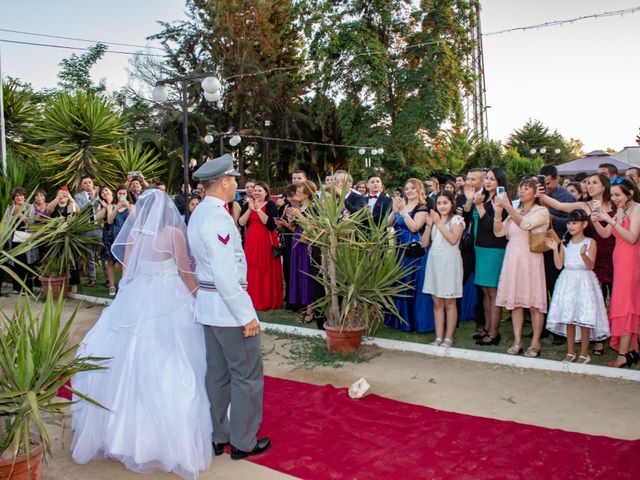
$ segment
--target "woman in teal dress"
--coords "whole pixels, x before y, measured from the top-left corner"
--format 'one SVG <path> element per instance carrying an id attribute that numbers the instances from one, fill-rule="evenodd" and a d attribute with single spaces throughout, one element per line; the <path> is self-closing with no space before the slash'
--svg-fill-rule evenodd
<path id="1" fill-rule="evenodd" d="M 433 304 L 430 295 L 422 293 L 427 255 L 426 248 L 422 257 L 408 257 L 404 249 L 399 249 L 399 253 L 402 257 L 402 266 L 411 267 L 412 271 L 401 281 L 414 288 L 403 293 L 408 296 L 396 297 L 394 301 L 401 318 L 387 313 L 385 323 L 389 328 L 402 330 L 407 332 L 414 331 L 421 333 L 434 331 Z M 387 219 L 387 226 L 394 227 L 397 245 L 406 246 L 415 241 L 420 243 L 428 211 L 423 183 L 419 179 L 412 178 L 407 181 L 404 190 L 406 201 L 397 197 L 393 199 L 393 208 Z"/>
<path id="2" fill-rule="evenodd" d="M 475 284 L 481 288 L 485 321 L 484 329 L 475 337 L 477 345 L 495 345 L 499 344 L 501 337 L 499 330 L 502 308 L 495 305 L 498 282 L 504 258 L 507 241 L 506 238 L 497 237 L 494 233 L 493 228 L 495 212 L 493 208 L 492 201 L 499 187 L 507 188 L 507 174 L 502 168 L 492 168 L 487 173 L 484 184 L 484 191 L 474 197 L 475 206 L 473 210 L 474 237 L 475 241 Z M 507 217 L 506 212 L 502 212 L 503 220 Z"/>

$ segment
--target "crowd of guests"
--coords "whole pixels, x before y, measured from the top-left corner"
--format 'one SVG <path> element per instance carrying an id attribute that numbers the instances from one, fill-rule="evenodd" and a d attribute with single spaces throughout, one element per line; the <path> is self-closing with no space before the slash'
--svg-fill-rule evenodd
<path id="1" fill-rule="evenodd" d="M 554 344 L 567 343 L 566 362 L 590 363 L 592 355 L 603 355 L 605 339 L 619 355 L 610 365 L 621 368 L 637 362 L 640 315 L 640 207 L 640 169 L 631 167 L 622 178 L 614 165 L 602 164 L 596 173 L 582 173 L 562 179 L 552 164 L 510 186 L 503 168 L 472 169 L 464 175 L 423 179 L 411 178 L 387 196 L 382 177 L 375 173 L 355 185 L 348 172 L 341 170 L 325 176 L 324 185 L 318 186 L 297 169 L 282 195 L 272 195 L 266 182 L 247 180 L 243 194 L 226 207 L 242 234 L 248 267 L 247 289 L 257 311 L 285 308 L 298 312 L 301 324 L 316 321 L 321 329 L 323 320 L 309 307 L 324 291 L 314 278 L 321 253 L 304 242 L 299 221 L 312 211 L 322 191 L 343 192 L 346 214 L 369 208 L 373 221 L 393 229 L 402 265 L 411 267 L 403 282 L 410 287 L 394 301 L 401 317 L 388 314 L 384 321 L 388 328 L 421 333 L 435 332 L 434 346 L 453 347 L 459 322 L 470 319 L 476 320 L 475 342 L 480 346 L 500 345 L 503 308 L 510 312 L 514 341 L 505 351 L 510 355 L 541 356 L 541 339 L 552 334 Z M 84 208 L 92 208 L 96 228 L 87 234 L 100 239 L 100 249 L 89 254 L 86 261 L 89 286 L 96 282 L 95 259 L 100 258 L 107 273 L 109 295 L 115 295 L 116 261 L 109 249 L 141 191 L 149 186 L 142 175 L 134 171 L 121 186 L 97 188 L 89 176 L 82 179 L 80 192 L 74 196 L 63 186 L 48 203 L 45 191 L 38 190 L 17 229 L 22 230 L 46 217 L 70 216 Z M 188 185 L 173 199 L 186 222 L 203 197 L 205 191 L 200 184 L 191 192 Z M 5 216 L 15 215 L 27 199 L 25 190 L 17 187 Z M 38 251 L 25 253 L 20 260 L 29 265 L 38 264 Z M 526 321 L 532 324 L 531 342 L 526 347 L 523 332 Z M 77 271 L 71 273 L 72 290 L 81 282 Z M 28 278 L 27 272 L 16 267 L 17 276 Z M 153 186 L 164 189 L 161 181 Z"/>
<path id="2" fill-rule="evenodd" d="M 46 218 L 69 217 L 85 209 L 92 210 L 91 221 L 95 227 L 84 234 L 88 237 L 95 238 L 97 242 L 89 242 L 89 251 L 84 259 L 76 259 L 76 267 L 69 272 L 69 284 L 71 293 L 75 293 L 81 281 L 80 264 L 86 265 L 87 286 L 95 286 L 97 277 L 96 262 L 102 262 L 107 278 L 107 287 L 110 296 L 116 296 L 116 269 L 118 263 L 111 253 L 111 246 L 128 216 L 129 212 L 144 188 L 150 187 L 143 174 L 136 172 L 130 172 L 126 180 L 116 188 L 108 186 L 96 186 L 90 176 L 81 177 L 79 191 L 73 196 L 68 187 L 62 186 L 55 192 L 50 201 L 47 201 L 47 192 L 41 189 L 35 191 L 32 205 L 25 205 L 28 194 L 23 187 L 15 187 L 11 193 L 11 203 L 4 214 L 6 219 L 19 214 L 16 230 L 4 247 L 8 250 L 27 238 L 27 233 L 32 226 L 42 224 Z M 28 288 L 33 288 L 39 282 L 20 263 L 27 265 L 33 270 L 37 270 L 46 254 L 48 248 L 44 245 L 17 256 L 19 262 L 10 264 L 16 277 L 11 278 L 13 290 L 18 293 L 21 289 L 20 279 Z M 153 186 L 164 189 L 164 184 L 158 180 Z M 19 233 L 24 232 L 24 236 Z"/>

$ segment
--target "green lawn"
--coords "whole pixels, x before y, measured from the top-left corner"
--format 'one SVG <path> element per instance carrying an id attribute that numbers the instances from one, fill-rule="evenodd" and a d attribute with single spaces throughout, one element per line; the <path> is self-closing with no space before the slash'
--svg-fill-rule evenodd
<path id="1" fill-rule="evenodd" d="M 509 321 L 503 321 L 501 328 L 502 339 L 500 345 L 478 346 L 472 338 L 475 332 L 475 323 L 471 321 L 461 322 L 456 334 L 455 347 L 468 349 L 494 352 L 506 354 L 506 350 L 513 342 L 513 332 Z M 405 332 L 389 329 L 383 325 L 375 332 L 374 337 L 420 343 L 431 343 L 436 338 L 434 333 L 421 334 L 413 332 Z M 297 323 L 297 316 L 289 311 L 282 309 L 263 312 L 259 312 L 260 321 L 266 323 L 301 326 L 309 328 L 316 329 L 315 323 L 307 325 L 301 325 Z M 87 287 L 85 278 L 77 290 L 80 294 L 109 298 L 104 273 L 100 267 L 98 270 L 97 283 L 95 287 Z M 562 360 L 566 353 L 566 345 L 556 346 L 552 345 L 552 338 L 550 337 L 542 340 L 541 358 L 557 360 Z M 606 365 L 607 362 L 615 359 L 616 353 L 607 348 L 603 357 L 591 356 L 591 363 L 597 365 Z M 525 326 L 525 334 L 530 333 L 530 326 Z M 525 350 L 531 339 L 525 338 Z M 636 364 L 633 368 L 640 369 L 640 364 Z M 576 345 L 576 351 L 579 352 L 579 345 Z M 117 269 L 117 276 L 119 279 L 119 273 Z"/>

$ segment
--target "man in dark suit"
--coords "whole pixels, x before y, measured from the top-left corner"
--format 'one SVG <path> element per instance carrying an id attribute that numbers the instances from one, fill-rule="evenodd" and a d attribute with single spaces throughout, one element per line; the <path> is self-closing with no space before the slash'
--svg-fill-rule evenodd
<path id="1" fill-rule="evenodd" d="M 367 199 L 356 191 L 357 190 L 352 189 L 353 181 L 352 177 L 344 170 L 337 170 L 334 174 L 333 178 L 334 184 L 338 192 L 342 192 L 345 191 L 344 196 L 345 209 L 352 214 L 363 208 L 367 205 Z"/>
<path id="2" fill-rule="evenodd" d="M 379 175 L 374 173 L 369 175 L 367 182 L 368 193 L 367 197 L 368 205 L 371 211 L 375 223 L 378 225 L 386 221 L 386 219 L 392 209 L 392 199 L 383 192 L 384 188 L 382 181 Z"/>

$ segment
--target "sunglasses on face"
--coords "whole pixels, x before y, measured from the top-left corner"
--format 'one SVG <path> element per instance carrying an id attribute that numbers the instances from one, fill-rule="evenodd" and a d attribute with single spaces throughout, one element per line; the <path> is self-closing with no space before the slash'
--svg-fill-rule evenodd
<path id="1" fill-rule="evenodd" d="M 624 179 L 625 178 L 619 177 L 615 178 L 610 179 L 610 184 L 613 185 L 617 185 L 622 183 Z"/>

